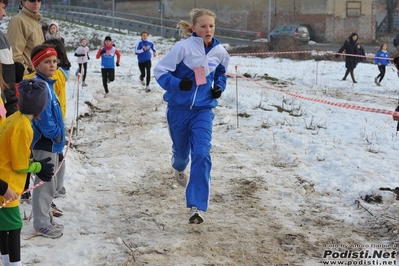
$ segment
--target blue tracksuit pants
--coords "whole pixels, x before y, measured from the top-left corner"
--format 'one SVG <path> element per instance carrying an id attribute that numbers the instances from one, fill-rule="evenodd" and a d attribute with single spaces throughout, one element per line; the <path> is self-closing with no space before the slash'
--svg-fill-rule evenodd
<path id="1" fill-rule="evenodd" d="M 166 115 L 167 121 L 172 142 L 172 167 L 179 171 L 184 171 L 191 159 L 190 179 L 186 189 L 186 202 L 188 209 L 194 206 L 203 211 L 207 211 L 210 195 L 210 184 L 211 178 L 210 174 L 212 165 L 210 153 L 212 136 L 212 124 L 214 115 L 211 109 L 192 110 L 168 109 Z"/>

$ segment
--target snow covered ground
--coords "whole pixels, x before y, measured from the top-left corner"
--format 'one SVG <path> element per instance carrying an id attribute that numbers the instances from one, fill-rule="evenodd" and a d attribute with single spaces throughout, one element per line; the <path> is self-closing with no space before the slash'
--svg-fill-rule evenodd
<path id="1" fill-rule="evenodd" d="M 328 265 L 341 262 L 348 265 L 395 265 L 399 229 L 397 223 L 399 205 L 394 192 L 380 189 L 399 187 L 397 160 L 399 141 L 393 116 L 338 107 L 290 96 L 294 94 L 323 100 L 394 111 L 398 100 L 398 76 L 390 65 L 380 88 L 373 83 L 378 71 L 376 65 L 360 63 L 354 71 L 358 84 L 341 80 L 345 71 L 344 62 L 307 60 L 295 61 L 270 57 L 264 58 L 232 56 L 229 71 L 233 74 L 215 112 L 212 155 L 213 164 L 210 207 L 202 225 L 188 224 L 188 211 L 185 207 L 184 189 L 176 185 L 170 164 L 171 146 L 165 119 L 165 104 L 162 99 L 163 91 L 152 78 L 151 92 L 147 93 L 139 83 L 137 62 L 133 49 L 139 38 L 137 34 L 112 33 L 60 22 L 67 43 L 76 43 L 81 38 L 96 35 L 101 39 L 110 34 L 122 55 L 121 66 L 116 69 L 116 81 L 110 84 L 110 96 L 104 99 L 99 60 L 95 59 L 96 50 L 91 51 L 86 87 L 77 89 L 77 78 L 72 75 L 67 85 L 68 98 L 67 123 L 70 128 L 76 111 L 79 116 L 66 158 L 67 168 L 65 180 L 67 197 L 53 200 L 65 213 L 57 221 L 65 225 L 64 235 L 57 240 L 34 236 L 29 203 L 21 205 L 22 216 L 26 217 L 22 231 L 22 260 L 25 265 L 52 266 L 57 265 Z M 173 45 L 173 41 L 151 36 L 161 56 Z M 72 74 L 78 66 L 72 51 L 68 56 L 73 64 Z M 236 68 L 238 74 L 246 74 L 250 79 L 235 78 Z M 155 67 L 159 58 L 152 60 Z"/>

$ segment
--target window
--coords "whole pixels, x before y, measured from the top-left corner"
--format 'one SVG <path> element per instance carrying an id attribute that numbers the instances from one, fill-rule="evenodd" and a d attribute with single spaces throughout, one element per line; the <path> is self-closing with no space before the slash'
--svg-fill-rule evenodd
<path id="1" fill-rule="evenodd" d="M 347 17 L 357 17 L 361 16 L 361 1 L 347 1 L 346 4 L 346 13 Z"/>

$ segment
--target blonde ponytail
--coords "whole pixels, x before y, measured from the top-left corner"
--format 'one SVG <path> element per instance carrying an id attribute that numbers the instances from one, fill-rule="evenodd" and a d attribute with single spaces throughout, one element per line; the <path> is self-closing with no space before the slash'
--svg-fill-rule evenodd
<path id="1" fill-rule="evenodd" d="M 183 38 L 187 38 L 191 36 L 192 32 L 191 25 L 196 25 L 197 21 L 198 18 L 204 15 L 207 15 L 213 17 L 216 21 L 216 14 L 210 10 L 208 9 L 203 9 L 195 8 L 190 12 L 191 24 L 189 22 L 182 20 L 178 22 L 176 27 L 180 29 L 181 31 L 181 35 Z"/>

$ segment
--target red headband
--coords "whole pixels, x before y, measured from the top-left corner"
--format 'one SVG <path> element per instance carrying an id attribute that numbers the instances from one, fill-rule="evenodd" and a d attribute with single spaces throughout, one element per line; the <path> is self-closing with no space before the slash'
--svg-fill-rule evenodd
<path id="1" fill-rule="evenodd" d="M 53 56 L 57 56 L 57 53 L 54 48 L 46 48 L 46 49 L 38 53 L 33 57 L 32 62 L 35 69 L 41 61 L 48 57 Z"/>

